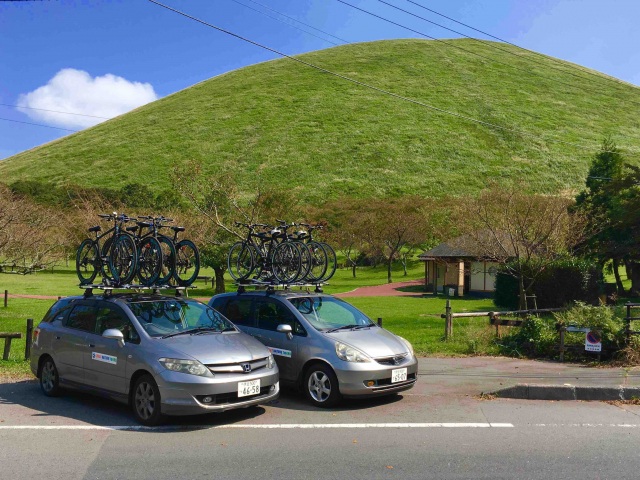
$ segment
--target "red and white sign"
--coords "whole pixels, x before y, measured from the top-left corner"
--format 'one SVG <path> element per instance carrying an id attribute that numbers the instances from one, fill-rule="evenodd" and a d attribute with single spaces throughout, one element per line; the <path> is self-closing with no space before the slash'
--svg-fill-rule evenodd
<path id="1" fill-rule="evenodd" d="M 602 352 L 602 347 L 600 335 L 592 331 L 586 332 L 585 341 L 585 351 L 596 352 Z"/>

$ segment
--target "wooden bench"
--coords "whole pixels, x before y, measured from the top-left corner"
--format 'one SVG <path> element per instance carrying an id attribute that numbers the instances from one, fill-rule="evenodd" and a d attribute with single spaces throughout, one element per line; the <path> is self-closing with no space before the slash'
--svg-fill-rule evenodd
<path id="1" fill-rule="evenodd" d="M 5 339 L 4 351 L 3 356 L 3 360 L 8 360 L 11 346 L 11 343 L 12 339 L 17 338 L 22 338 L 22 334 L 20 333 L 12 333 L 0 332 L 0 339 L 3 338 Z"/>

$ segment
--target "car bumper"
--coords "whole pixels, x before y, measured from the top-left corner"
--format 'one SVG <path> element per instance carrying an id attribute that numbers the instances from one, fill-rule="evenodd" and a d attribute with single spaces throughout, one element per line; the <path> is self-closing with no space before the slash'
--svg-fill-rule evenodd
<path id="1" fill-rule="evenodd" d="M 363 398 L 383 395 L 401 392 L 412 388 L 417 380 L 418 363 L 416 357 L 397 366 L 389 366 L 378 364 L 377 362 L 363 363 L 349 363 L 348 368 L 340 369 L 336 368 L 335 372 L 338 378 L 340 392 L 343 396 L 353 398 Z M 392 382 L 392 371 L 401 368 L 407 368 L 407 380 L 396 382 Z M 373 382 L 373 386 L 368 384 Z"/>
<path id="2" fill-rule="evenodd" d="M 156 378 L 157 383 L 160 390 L 162 413 L 169 415 L 190 415 L 224 411 L 267 403 L 277 399 L 279 394 L 278 370 L 274 369 L 266 373 L 239 375 L 217 375 L 213 378 L 203 377 L 168 371 L 161 372 Z M 260 393 L 252 396 L 238 397 L 238 383 L 260 379 Z M 209 401 L 205 403 L 206 397 L 210 397 Z"/>

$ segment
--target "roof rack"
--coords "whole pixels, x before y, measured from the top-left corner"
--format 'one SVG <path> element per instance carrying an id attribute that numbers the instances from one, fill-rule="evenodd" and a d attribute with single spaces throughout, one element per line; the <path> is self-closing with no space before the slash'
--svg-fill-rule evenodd
<path id="1" fill-rule="evenodd" d="M 133 284 L 114 285 L 102 284 L 80 284 L 79 287 L 85 290 L 84 295 L 85 298 L 93 296 L 93 289 L 103 291 L 105 296 L 109 296 L 113 294 L 113 290 L 136 291 L 134 292 L 146 291 L 150 291 L 154 294 L 160 294 L 160 291 L 165 290 L 175 290 L 175 296 L 180 297 L 184 295 L 188 296 L 188 290 L 198 288 L 195 286 L 178 286 L 166 284 L 149 286 Z"/>
<path id="2" fill-rule="evenodd" d="M 307 289 L 314 288 L 314 293 L 323 293 L 322 287 L 327 283 L 276 283 L 269 281 L 251 280 L 236 283 L 234 284 L 237 288 L 238 293 L 244 293 L 247 288 L 253 288 L 256 290 L 264 289 L 269 293 L 279 290 L 291 290 L 292 288 Z"/>

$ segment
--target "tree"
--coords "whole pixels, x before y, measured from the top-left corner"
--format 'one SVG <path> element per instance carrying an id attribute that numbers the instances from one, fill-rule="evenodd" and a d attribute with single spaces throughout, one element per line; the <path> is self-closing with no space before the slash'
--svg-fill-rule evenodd
<path id="1" fill-rule="evenodd" d="M 586 239 L 582 249 L 584 253 L 598 261 L 602 267 L 611 259 L 618 292 L 624 294 L 623 287 L 619 272 L 619 265 L 623 258 L 623 253 L 619 247 L 622 240 L 619 229 L 613 227 L 611 223 L 613 211 L 617 203 L 616 198 L 619 192 L 608 187 L 612 181 L 620 180 L 622 175 L 624 160 L 622 155 L 611 138 L 607 137 L 603 140 L 600 151 L 593 157 L 586 181 L 586 188 L 577 196 L 575 209 L 583 214 L 588 220 L 588 229 L 591 233 Z"/>
<path id="2" fill-rule="evenodd" d="M 392 265 L 394 260 L 398 259 L 402 250 L 406 248 L 412 248 L 424 242 L 427 236 L 428 225 L 425 210 L 428 200 L 415 196 L 408 196 L 400 198 L 370 199 L 361 201 L 360 209 L 351 221 L 356 234 L 362 241 L 362 249 L 372 255 L 377 255 L 384 259 L 387 267 L 387 282 L 392 283 Z"/>
<path id="3" fill-rule="evenodd" d="M 569 255 L 572 248 L 583 240 L 584 220 L 579 214 L 568 212 L 573 202 L 565 198 L 539 195 L 527 195 L 522 188 L 506 188 L 494 187 L 484 191 L 478 198 L 468 202 L 464 213 L 463 224 L 466 228 L 468 237 L 486 260 L 502 264 L 506 272 L 518 279 L 519 302 L 521 310 L 527 308 L 526 297 L 537 278 L 553 260 Z"/>
<path id="4" fill-rule="evenodd" d="M 14 265 L 25 273 L 41 269 L 54 264 L 64 257 L 62 228 L 59 226 L 63 223 L 57 210 L 40 205 L 12 192 L 8 187 L 0 184 L 0 262 Z"/>
<path id="5" fill-rule="evenodd" d="M 224 273 L 227 268 L 227 253 L 233 242 L 246 239 L 246 230 L 235 223 L 272 223 L 277 219 L 294 220 L 299 214 L 299 202 L 294 192 L 271 187 L 260 189 L 251 196 L 244 196 L 239 193 L 229 175 L 207 175 L 203 170 L 202 164 L 194 161 L 175 168 L 172 174 L 172 180 L 174 187 L 181 195 L 184 200 L 193 210 L 202 231 L 200 248 L 204 253 L 204 262 L 214 270 L 216 278 L 216 292 L 224 292 Z"/>
<path id="6" fill-rule="evenodd" d="M 617 258 L 621 258 L 625 264 L 628 276 L 631 280 L 631 293 L 635 295 L 640 292 L 640 168 L 626 163 L 619 178 L 615 178 L 605 186 L 606 190 L 612 197 L 612 205 L 608 213 L 608 218 L 611 230 L 615 232 L 616 236 L 608 245 L 609 251 L 613 251 Z"/>

